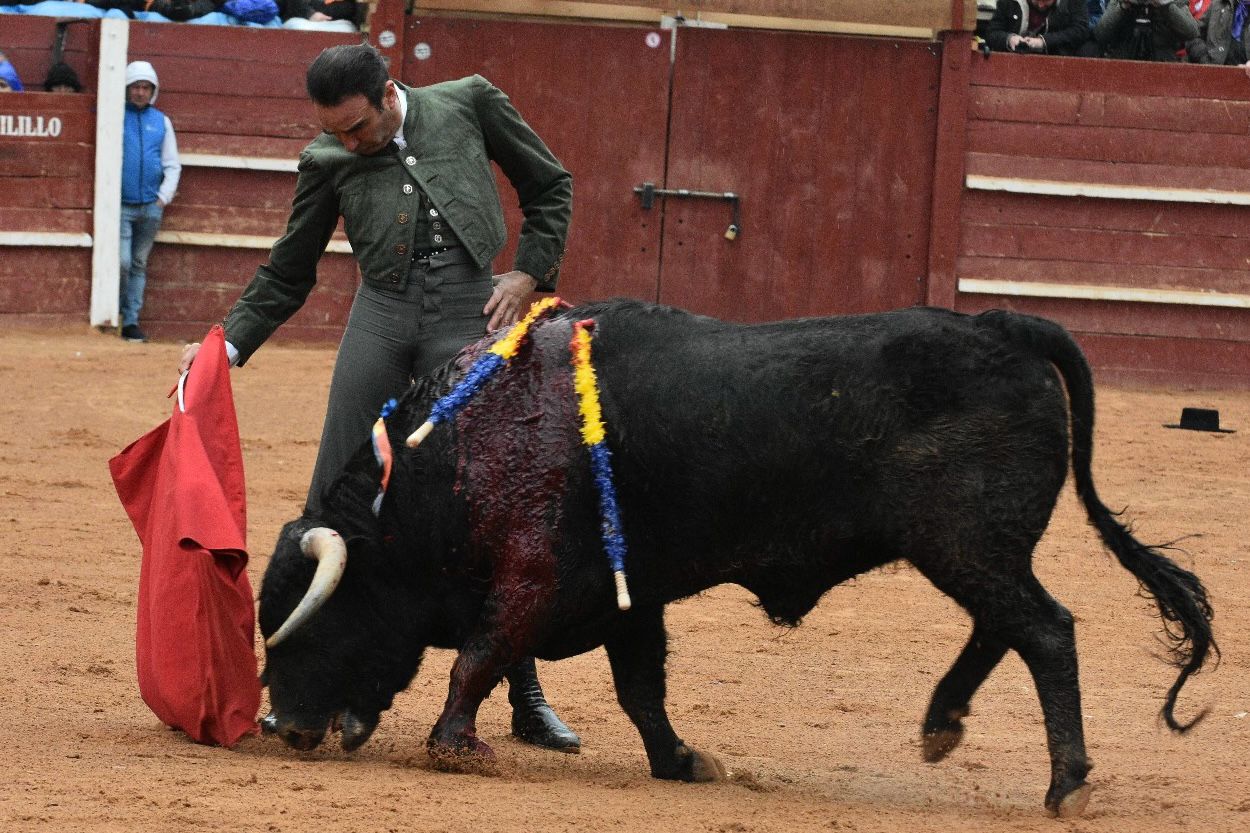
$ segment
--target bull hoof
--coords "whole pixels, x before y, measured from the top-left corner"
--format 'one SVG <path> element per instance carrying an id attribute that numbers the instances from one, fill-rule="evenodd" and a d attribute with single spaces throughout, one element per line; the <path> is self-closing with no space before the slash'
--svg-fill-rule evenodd
<path id="1" fill-rule="evenodd" d="M 961 725 L 953 729 L 947 729 L 925 734 L 922 739 L 923 745 L 922 752 L 924 761 L 930 763 L 936 763 L 942 760 L 959 745 L 963 737 L 963 729 Z"/>
<path id="2" fill-rule="evenodd" d="M 371 736 L 378 724 L 378 715 L 373 715 L 362 717 L 349 712 L 344 712 L 337 721 L 338 728 L 341 732 L 341 746 L 344 751 L 351 752 L 362 746 Z"/>
<path id="3" fill-rule="evenodd" d="M 967 705 L 942 711 L 939 707 L 932 707 L 923 727 L 922 734 L 922 758 L 929 763 L 936 763 L 942 760 L 959 745 L 963 738 L 964 728 L 961 719 L 971 713 Z"/>
<path id="4" fill-rule="evenodd" d="M 455 743 L 441 742 L 432 737 L 427 742 L 427 752 L 435 769 L 439 771 L 472 774 L 493 774 L 498 766 L 494 750 L 488 745 L 475 737 L 461 738 Z"/>
<path id="5" fill-rule="evenodd" d="M 1083 783 L 1070 792 L 1050 808 L 1053 814 L 1059 818 L 1076 818 L 1082 814 L 1091 796 L 1092 786 L 1087 783 Z"/>
<path id="6" fill-rule="evenodd" d="M 691 768 L 691 782 L 713 782 L 727 780 L 727 771 L 719 759 L 712 755 L 695 749 L 690 749 L 693 758 Z"/>
<path id="7" fill-rule="evenodd" d="M 652 766 L 652 775 L 657 778 L 695 783 L 720 781 L 727 779 L 727 773 L 724 767 L 716 757 L 688 746 L 679 742 L 674 757 L 663 767 Z"/>

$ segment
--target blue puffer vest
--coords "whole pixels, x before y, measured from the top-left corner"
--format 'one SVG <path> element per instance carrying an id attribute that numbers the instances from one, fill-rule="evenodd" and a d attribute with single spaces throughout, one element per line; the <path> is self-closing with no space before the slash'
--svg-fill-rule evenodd
<path id="1" fill-rule="evenodd" d="M 165 134 L 165 118 L 163 113 L 152 105 L 139 110 L 127 102 L 124 117 L 124 128 L 122 178 L 122 202 L 129 204 L 151 203 L 156 200 L 163 177 L 161 161 L 161 148 Z"/>

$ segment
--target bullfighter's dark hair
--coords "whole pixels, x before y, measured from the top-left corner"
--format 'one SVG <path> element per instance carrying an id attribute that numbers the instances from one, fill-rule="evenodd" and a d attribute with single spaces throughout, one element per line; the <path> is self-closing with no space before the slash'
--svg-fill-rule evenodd
<path id="1" fill-rule="evenodd" d="M 386 62 L 374 47 L 366 43 L 330 47 L 322 51 L 309 67 L 306 76 L 306 87 L 310 98 L 319 105 L 330 107 L 336 106 L 349 97 L 362 94 L 376 108 L 380 110 L 389 74 Z"/>

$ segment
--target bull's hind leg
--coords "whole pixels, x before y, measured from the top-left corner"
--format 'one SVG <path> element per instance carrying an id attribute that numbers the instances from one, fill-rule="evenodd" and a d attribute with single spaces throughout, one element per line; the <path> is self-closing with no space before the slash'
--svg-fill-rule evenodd
<path id="1" fill-rule="evenodd" d="M 1031 573 L 1019 575 L 962 571 L 956 574 L 936 575 L 922 567 L 931 580 L 970 612 L 975 622 L 974 639 L 978 631 L 991 641 L 974 647 L 971 641 L 935 693 L 934 702 L 958 703 L 965 689 L 975 689 L 974 682 L 984 678 L 979 669 L 998 652 L 993 643 L 1000 643 L 1020 654 L 1033 678 L 1043 712 L 1052 772 L 1044 805 L 1053 813 L 1066 817 L 1080 814 L 1088 800 L 1090 788 L 1085 779 L 1091 765 L 1086 756 L 1082 722 L 1074 625 L 1071 613 L 1050 596 Z"/>
<path id="2" fill-rule="evenodd" d="M 990 636 L 981 627 L 974 627 L 971 637 L 952 667 L 937 685 L 924 722 L 922 733 L 924 759 L 931 764 L 940 761 L 961 742 L 963 734 L 962 718 L 968 715 L 972 696 L 1005 655 L 1008 646 Z"/>
<path id="3" fill-rule="evenodd" d="M 727 774 L 717 758 L 687 746 L 675 733 L 665 710 L 666 687 L 664 666 L 667 653 L 662 607 L 651 608 L 635 608 L 621 617 L 621 625 L 605 645 L 614 678 L 618 701 L 641 735 L 653 777 L 693 782 L 722 780 Z"/>

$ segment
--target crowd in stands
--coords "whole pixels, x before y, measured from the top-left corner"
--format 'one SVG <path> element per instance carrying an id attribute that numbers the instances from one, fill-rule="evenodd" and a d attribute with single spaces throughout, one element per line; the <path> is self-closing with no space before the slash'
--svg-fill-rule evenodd
<path id="1" fill-rule="evenodd" d="M 51 66 L 42 85 L 43 91 L 60 93 L 65 92 L 81 92 L 82 85 L 74 69 L 64 62 L 56 61 Z M 3 52 L 0 52 L 0 92 L 20 92 L 26 90 L 16 70 Z"/>
<path id="2" fill-rule="evenodd" d="M 1247 66 L 1250 54 L 1250 0 L 993 0 L 993 11 L 979 18 L 977 32 L 989 50 L 1073 56 Z M 988 12 L 989 2 L 978 3 Z"/>
<path id="3" fill-rule="evenodd" d="M 0 14 L 35 14 L 62 18 L 125 17 L 146 22 L 183 22 L 219 25 L 241 25 L 329 31 L 355 31 L 359 23 L 358 15 L 365 10 L 364 2 L 355 0 L 43 0 L 28 3 L 23 0 L 0 0 Z"/>

